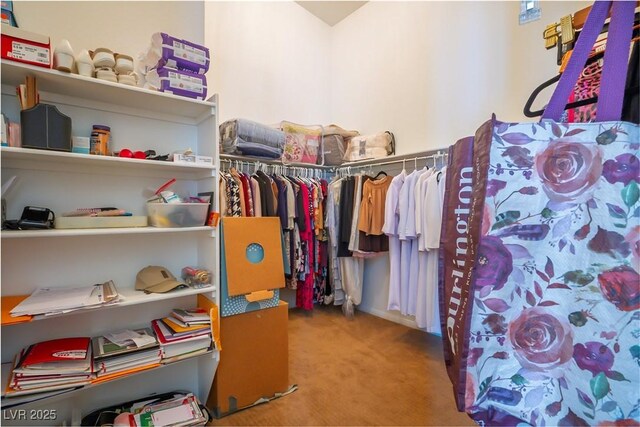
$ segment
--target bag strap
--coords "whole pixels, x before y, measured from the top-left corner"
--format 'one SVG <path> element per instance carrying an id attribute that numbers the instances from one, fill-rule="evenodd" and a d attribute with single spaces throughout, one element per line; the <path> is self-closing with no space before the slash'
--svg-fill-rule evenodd
<path id="1" fill-rule="evenodd" d="M 597 121 L 616 121 L 621 119 L 627 71 L 628 67 L 629 52 L 633 31 L 635 1 L 613 1 L 611 22 L 615 21 L 615 25 L 610 25 L 604 59 L 601 82 L 599 101 L 597 106 L 596 117 Z"/>
<path id="2" fill-rule="evenodd" d="M 622 104 L 624 93 L 624 85 L 628 64 L 628 52 L 631 39 L 635 2 L 602 0 L 596 0 L 591 10 L 574 48 L 571 57 L 547 106 L 541 120 L 550 119 L 554 121 L 559 121 L 570 95 L 587 60 L 589 54 L 604 24 L 612 4 L 614 3 L 610 24 L 597 109 L 597 121 L 610 120 L 619 120 L 621 116 Z M 608 70 L 605 75 L 604 69 Z"/>

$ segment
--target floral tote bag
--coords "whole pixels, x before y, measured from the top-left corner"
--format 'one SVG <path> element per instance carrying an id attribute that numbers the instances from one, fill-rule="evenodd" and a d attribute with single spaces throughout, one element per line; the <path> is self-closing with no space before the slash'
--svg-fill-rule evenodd
<path id="1" fill-rule="evenodd" d="M 447 190 L 441 254 L 440 302 L 445 358 L 459 408 L 483 425 L 539 425 L 544 426 L 637 425 L 640 420 L 640 175 L 638 125 L 619 122 L 635 2 L 596 1 L 570 61 L 540 123 L 505 123 L 492 119 L 479 129 L 474 137 L 458 142 L 451 150 Z M 557 123 L 579 73 L 611 7 L 612 16 L 595 123 Z"/>

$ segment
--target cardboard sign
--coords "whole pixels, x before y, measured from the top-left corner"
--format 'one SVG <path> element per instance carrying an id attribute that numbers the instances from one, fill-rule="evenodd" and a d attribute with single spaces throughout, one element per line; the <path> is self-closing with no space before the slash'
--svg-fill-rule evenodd
<path id="1" fill-rule="evenodd" d="M 223 219 L 225 255 L 228 290 L 228 296 L 244 295 L 262 291 L 284 287 L 285 283 L 281 241 L 280 220 L 276 217 L 237 217 Z"/>

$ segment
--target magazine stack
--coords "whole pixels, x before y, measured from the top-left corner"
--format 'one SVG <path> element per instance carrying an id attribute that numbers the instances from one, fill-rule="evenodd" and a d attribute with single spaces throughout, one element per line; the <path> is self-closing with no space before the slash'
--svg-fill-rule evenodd
<path id="1" fill-rule="evenodd" d="M 212 342 L 211 323 L 210 317 L 206 310 L 198 308 L 193 309 L 174 309 L 170 316 L 152 321 L 152 326 L 158 338 L 162 352 L 162 363 L 169 363 L 186 358 L 195 356 L 207 352 L 211 346 Z"/>

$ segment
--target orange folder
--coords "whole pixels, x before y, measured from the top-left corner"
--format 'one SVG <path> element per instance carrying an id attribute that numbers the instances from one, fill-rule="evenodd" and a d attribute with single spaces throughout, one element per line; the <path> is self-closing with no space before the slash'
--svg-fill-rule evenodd
<path id="1" fill-rule="evenodd" d="M 197 294 L 197 307 L 208 309 L 210 314 L 211 322 L 211 326 L 212 338 L 215 344 L 215 349 L 221 351 L 222 349 L 220 338 L 220 332 L 219 315 L 218 306 L 212 301 L 202 294 Z"/>
<path id="2" fill-rule="evenodd" d="M 16 317 L 11 317 L 10 311 L 30 295 L 19 295 L 15 296 L 1 296 L 1 323 L 3 326 L 6 325 L 22 323 L 31 321 L 33 316 L 27 315 L 20 316 Z"/>

